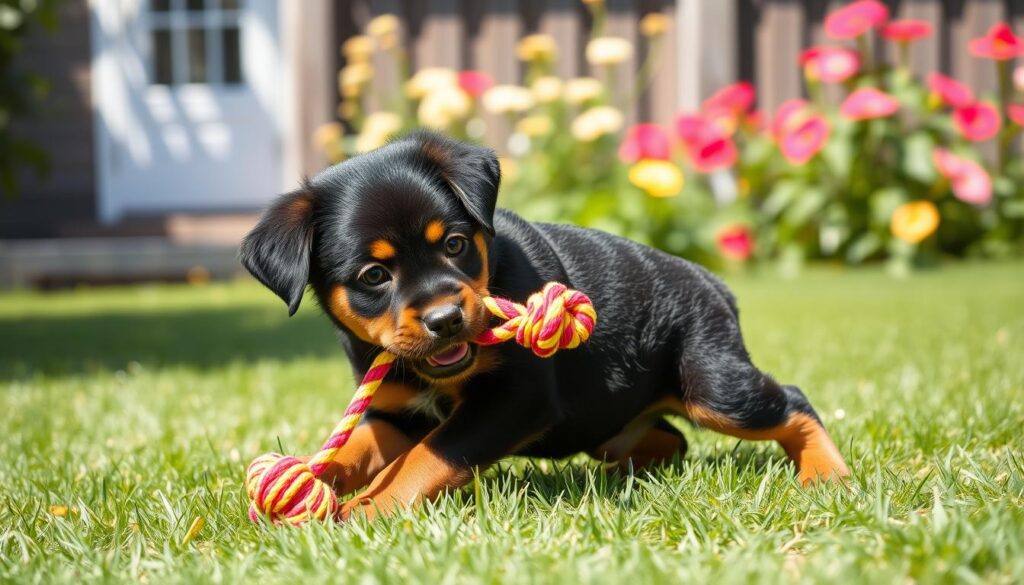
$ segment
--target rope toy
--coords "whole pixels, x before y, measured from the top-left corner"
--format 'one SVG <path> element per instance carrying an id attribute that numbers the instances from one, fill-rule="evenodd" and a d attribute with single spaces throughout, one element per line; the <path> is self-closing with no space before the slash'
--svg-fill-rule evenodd
<path id="1" fill-rule="evenodd" d="M 310 520 L 323 520 L 337 517 L 340 506 L 331 487 L 319 479 L 339 450 L 345 445 L 397 357 L 384 350 L 375 358 L 345 411 L 344 415 L 320 450 L 305 463 L 296 457 L 270 452 L 255 459 L 247 468 L 246 487 L 250 499 L 249 518 L 256 523 L 263 514 L 276 524 L 298 525 Z M 596 311 L 587 295 L 551 281 L 541 291 L 530 296 L 525 306 L 500 297 L 484 297 L 483 304 L 502 323 L 484 332 L 474 341 L 481 345 L 492 345 L 512 339 L 541 358 L 551 357 L 560 349 L 573 349 L 588 339 L 596 323 Z"/>

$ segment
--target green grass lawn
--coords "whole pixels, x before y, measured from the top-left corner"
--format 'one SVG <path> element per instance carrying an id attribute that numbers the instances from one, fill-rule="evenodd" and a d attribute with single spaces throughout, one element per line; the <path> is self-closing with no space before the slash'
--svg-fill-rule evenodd
<path id="1" fill-rule="evenodd" d="M 557 462 L 513 460 L 485 473 L 472 487 L 410 512 L 375 522 L 271 530 L 249 523 L 241 481 L 247 461 L 266 450 L 313 451 L 345 407 L 354 384 L 330 327 L 310 302 L 291 320 L 273 295 L 250 282 L 200 287 L 160 286 L 0 296 L 0 581 L 291 582 L 559 582 L 962 582 L 1021 583 L 1024 575 L 1024 264 L 954 266 L 896 281 L 874 270 L 845 272 L 816 269 L 793 281 L 767 275 L 733 278 L 749 348 L 758 366 L 806 390 L 855 473 L 850 491 L 831 485 L 805 491 L 794 482 L 792 470 L 775 444 L 744 442 L 684 427 L 692 448 L 685 461 L 631 477 L 604 474 L 586 457 Z"/>

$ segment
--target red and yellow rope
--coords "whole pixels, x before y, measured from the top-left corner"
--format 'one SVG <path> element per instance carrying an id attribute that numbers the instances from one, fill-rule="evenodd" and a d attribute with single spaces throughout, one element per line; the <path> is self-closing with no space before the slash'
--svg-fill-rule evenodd
<path id="1" fill-rule="evenodd" d="M 254 460 L 247 469 L 246 487 L 251 503 L 248 516 L 255 522 L 263 515 L 275 523 L 299 524 L 311 520 L 323 520 L 335 517 L 340 508 L 333 489 L 319 478 L 349 438 L 397 357 L 383 350 L 374 360 L 345 411 L 344 415 L 320 450 L 306 463 L 295 457 L 274 453 L 265 454 Z M 541 292 L 531 295 L 525 305 L 497 297 L 485 297 L 483 301 L 488 310 L 503 322 L 483 332 L 475 341 L 482 345 L 492 345 L 512 339 L 539 357 L 550 357 L 560 349 L 572 349 L 588 339 L 596 323 L 596 311 L 586 294 L 553 282 L 547 284 Z"/>

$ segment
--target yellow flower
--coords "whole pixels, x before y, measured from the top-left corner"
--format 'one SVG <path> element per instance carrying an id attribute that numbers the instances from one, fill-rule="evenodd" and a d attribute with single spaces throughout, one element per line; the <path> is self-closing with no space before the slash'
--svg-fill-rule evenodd
<path id="1" fill-rule="evenodd" d="M 364 35 L 359 35 L 348 38 L 341 46 L 341 54 L 351 63 L 359 63 L 368 61 L 374 49 L 374 43 L 372 38 Z"/>
<path id="2" fill-rule="evenodd" d="M 373 37 L 379 37 L 397 32 L 400 22 L 397 16 L 390 14 L 382 14 L 370 20 L 366 28 L 368 34 Z"/>
<path id="3" fill-rule="evenodd" d="M 453 121 L 467 117 L 472 107 L 472 101 L 468 94 L 460 88 L 452 86 L 443 86 L 437 88 L 426 95 L 420 103 L 418 110 L 418 120 L 425 126 L 440 129 L 444 129 L 451 125 Z"/>
<path id="4" fill-rule="evenodd" d="M 633 45 L 626 39 L 615 37 L 599 37 L 591 40 L 587 45 L 586 50 L 586 59 L 591 65 L 600 66 L 608 66 L 620 64 L 628 60 L 633 55 Z"/>
<path id="5" fill-rule="evenodd" d="M 549 35 L 543 34 L 535 34 L 522 38 L 519 42 L 516 49 L 518 58 L 523 61 L 531 62 L 536 61 L 552 61 L 556 55 L 557 47 L 555 39 Z"/>
<path id="6" fill-rule="evenodd" d="M 355 62 L 343 67 L 339 73 L 338 80 L 340 91 L 343 96 L 348 98 L 357 97 L 362 94 L 364 87 L 369 83 L 373 76 L 373 68 L 367 62 Z"/>
<path id="7" fill-rule="evenodd" d="M 668 17 L 660 13 L 652 12 L 643 17 L 640 22 L 640 30 L 643 35 L 649 37 L 654 37 L 663 34 L 668 28 L 670 21 Z"/>
<path id="8" fill-rule="evenodd" d="M 510 85 L 496 85 L 485 92 L 482 98 L 483 107 L 493 113 L 500 114 L 521 112 L 533 107 L 533 97 L 529 90 L 520 86 Z"/>
<path id="9" fill-rule="evenodd" d="M 612 106 L 598 106 L 589 109 L 580 114 L 572 123 L 571 132 L 576 139 L 583 142 L 591 142 L 603 136 L 617 132 L 623 126 L 623 114 Z"/>
<path id="10" fill-rule="evenodd" d="M 457 75 L 454 70 L 446 68 L 425 68 L 416 72 L 409 81 L 405 84 L 405 90 L 408 95 L 413 98 L 418 99 L 422 98 L 432 91 L 441 87 L 453 87 L 457 85 Z"/>
<path id="11" fill-rule="evenodd" d="M 524 117 L 516 125 L 515 131 L 530 137 L 536 137 L 548 135 L 553 131 L 553 122 L 549 116 L 538 114 Z"/>
<path id="12" fill-rule="evenodd" d="M 544 76 L 535 80 L 531 86 L 531 90 L 534 97 L 538 103 L 550 103 L 559 99 L 562 89 L 562 82 L 558 77 L 550 76 Z"/>
<path id="13" fill-rule="evenodd" d="M 604 88 L 600 81 L 596 79 L 588 77 L 570 79 L 566 82 L 564 93 L 567 101 L 572 104 L 577 105 L 597 98 L 602 95 Z"/>
<path id="14" fill-rule="evenodd" d="M 359 108 L 359 103 L 345 98 L 339 105 L 337 109 L 338 114 L 342 119 L 349 120 L 355 117 Z"/>
<path id="15" fill-rule="evenodd" d="M 385 144 L 390 137 L 401 129 L 401 118 L 398 114 L 391 112 L 375 112 L 370 114 L 365 118 L 362 130 L 356 139 L 355 146 L 358 152 L 367 152 Z"/>
<path id="16" fill-rule="evenodd" d="M 916 201 L 903 204 L 896 208 L 891 217 L 890 229 L 894 236 L 899 239 L 912 244 L 916 244 L 922 241 L 935 232 L 940 222 L 940 215 L 935 205 L 929 201 Z"/>
<path id="17" fill-rule="evenodd" d="M 382 14 L 370 20 L 367 26 L 367 33 L 377 41 L 377 45 L 382 49 L 387 50 L 394 48 L 398 42 L 398 32 L 400 24 L 399 18 L 392 14 Z"/>
<path id="18" fill-rule="evenodd" d="M 342 126 L 336 122 L 329 122 L 318 127 L 314 132 L 313 138 L 316 145 L 322 149 L 330 149 L 340 141 L 344 133 Z"/>
<path id="19" fill-rule="evenodd" d="M 653 159 L 642 159 L 630 167 L 628 174 L 629 181 L 634 185 L 654 197 L 672 197 L 678 195 L 684 185 L 684 177 L 680 169 L 674 164 L 668 161 Z"/>

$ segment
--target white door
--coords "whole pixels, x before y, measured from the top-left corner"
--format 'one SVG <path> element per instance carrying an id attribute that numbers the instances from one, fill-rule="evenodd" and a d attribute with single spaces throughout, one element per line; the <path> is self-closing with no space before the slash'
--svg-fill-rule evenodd
<path id="1" fill-rule="evenodd" d="M 93 97 L 95 101 L 99 214 L 101 221 L 113 222 L 127 214 L 150 214 L 177 211 L 224 211 L 256 209 L 282 189 L 284 73 L 277 0 L 91 0 L 93 49 Z"/>

